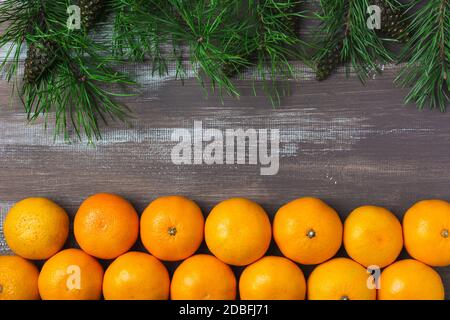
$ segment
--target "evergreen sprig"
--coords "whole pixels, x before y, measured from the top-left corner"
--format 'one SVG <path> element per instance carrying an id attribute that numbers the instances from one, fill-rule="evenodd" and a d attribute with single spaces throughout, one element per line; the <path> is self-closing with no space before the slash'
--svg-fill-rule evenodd
<path id="1" fill-rule="evenodd" d="M 154 75 L 168 75 L 170 65 L 175 64 L 176 78 L 185 79 L 189 62 L 195 75 L 204 88 L 209 83 L 212 89 L 238 96 L 239 92 L 233 79 L 247 68 L 253 69 L 254 84 L 262 82 L 265 90 L 274 101 L 279 101 L 277 81 L 296 79 L 291 61 L 309 62 L 304 53 L 307 46 L 297 35 L 296 21 L 304 15 L 299 8 L 300 1 L 291 0 L 6 0 L 0 3 L 0 26 L 3 31 L 0 37 L 0 46 L 5 56 L 0 65 L 0 70 L 22 98 L 29 120 L 56 114 L 56 134 L 63 134 L 67 139 L 72 128 L 80 139 L 84 134 L 89 141 L 101 138 L 100 121 L 106 122 L 109 118 L 127 121 L 128 109 L 114 100 L 127 94 L 114 93 L 116 88 L 133 84 L 125 75 L 114 71 L 114 66 L 128 59 L 151 62 Z M 317 78 L 321 80 L 327 77 L 336 66 L 346 64 L 347 74 L 352 66 L 363 83 L 374 72 L 380 72 L 380 65 L 394 61 L 394 55 L 385 47 L 386 41 L 407 42 L 397 61 L 407 61 L 396 81 L 399 85 L 411 87 L 405 102 L 415 102 L 421 109 L 427 105 L 445 111 L 450 99 L 450 0 L 431 0 L 422 7 L 417 5 L 422 1 L 414 0 L 413 6 L 404 6 L 396 0 L 320 0 L 320 12 L 316 16 L 321 22 L 318 32 L 317 52 L 312 59 L 317 67 Z M 91 28 L 102 16 L 114 15 L 112 44 L 96 40 L 90 35 Z M 70 30 L 67 26 L 67 7 L 77 3 L 82 10 L 82 30 Z M 368 28 L 368 7 L 373 4 L 382 7 L 382 30 Z M 405 13 L 405 9 L 418 6 L 418 10 L 410 20 Z M 19 78 L 20 70 L 25 61 L 24 79 Z M 24 51 L 28 56 L 23 62 Z"/>
<path id="2" fill-rule="evenodd" d="M 69 129 L 72 128 L 81 140 L 83 132 L 89 142 L 101 138 L 99 119 L 106 123 L 108 118 L 126 121 L 128 114 L 126 107 L 116 102 L 113 98 L 127 95 L 109 91 L 115 85 L 129 85 L 134 84 L 126 76 L 111 69 L 110 65 L 115 63 L 115 60 L 106 56 L 103 47 L 80 34 L 74 33 L 63 38 L 56 36 L 52 37 L 59 47 L 54 54 L 57 61 L 51 71 L 46 73 L 37 83 L 24 83 L 22 95 L 26 112 L 29 120 L 34 120 L 41 116 L 46 116 L 53 111 L 55 112 L 55 135 L 63 134 L 65 138 L 69 140 Z M 65 39 L 59 42 L 55 39 Z"/>
<path id="3" fill-rule="evenodd" d="M 111 67 L 116 62 L 107 52 L 107 48 L 93 41 L 88 35 L 85 29 L 79 30 L 70 30 L 67 26 L 67 9 L 72 3 L 68 0 L 49 1 L 43 0 L 5 0 L 0 6 L 0 25 L 6 29 L 0 37 L 0 47 L 8 49 L 4 59 L 0 66 L 8 81 L 14 81 L 14 85 L 23 101 L 28 120 L 32 121 L 42 116 L 46 121 L 51 112 L 55 112 L 55 135 L 63 134 L 68 140 L 72 128 L 80 140 L 84 134 L 89 142 L 101 138 L 99 119 L 106 122 L 107 118 L 126 120 L 128 110 L 113 99 L 124 95 L 109 91 L 114 85 L 128 85 L 133 84 L 127 77 L 114 71 Z M 25 75 L 20 89 L 18 73 L 22 60 L 21 54 L 24 47 L 28 47 Z M 39 66 L 42 56 L 48 57 L 48 64 Z M 26 68 L 36 68 L 31 71 Z"/>
<path id="4" fill-rule="evenodd" d="M 297 34 L 297 23 L 300 18 L 304 17 L 304 13 L 299 9 L 300 1 L 278 1 L 268 0 L 256 1 L 250 1 L 249 7 L 251 11 L 248 15 L 252 20 L 249 23 L 252 27 L 253 34 L 247 40 L 249 45 L 246 49 L 248 60 L 248 64 L 256 69 L 255 80 L 263 80 L 263 87 L 268 94 L 272 99 L 272 91 L 278 104 L 280 97 L 279 92 L 275 85 L 277 80 L 296 79 L 296 75 L 292 67 L 291 61 L 305 61 L 306 55 L 304 49 L 309 45 L 301 40 Z"/>
<path id="5" fill-rule="evenodd" d="M 280 78 L 293 78 L 294 74 L 289 60 L 299 60 L 299 45 L 303 44 L 295 33 L 292 21 L 302 15 L 296 9 L 299 1 L 287 0 L 252 0 L 248 1 L 236 0 L 158 0 L 143 1 L 139 0 L 115 0 L 117 11 L 114 36 L 114 51 L 123 57 L 130 56 L 138 60 L 148 58 L 152 60 L 154 72 L 161 74 L 167 73 L 169 62 L 176 61 L 176 74 L 181 76 L 186 73 L 183 61 L 186 56 L 196 72 L 196 76 L 203 85 L 208 81 L 214 89 L 238 96 L 239 93 L 232 80 L 234 75 L 249 67 L 256 67 L 257 73 L 254 78 L 274 81 Z M 267 76 L 267 65 L 270 72 Z M 167 50 L 168 45 L 172 50 Z"/>
<path id="6" fill-rule="evenodd" d="M 54 20 L 54 7 L 47 8 L 44 3 L 39 0 L 19 1 L 21 0 L 7 0 L 0 4 L 0 24 L 4 29 L 0 38 L 0 47 L 5 51 L 5 57 L 0 65 L 2 72 L 5 72 L 7 81 L 15 80 L 20 67 L 21 54 L 26 46 L 25 39 L 31 34 L 44 28 L 48 28 L 48 22 Z M 42 16 L 46 12 L 47 20 Z"/>
<path id="7" fill-rule="evenodd" d="M 450 1 L 446 0 L 430 0 L 423 7 L 419 8 L 414 14 L 408 29 L 410 36 L 400 57 L 400 61 L 407 61 L 404 67 L 397 78 L 395 82 L 404 87 L 412 87 L 409 93 L 406 97 L 406 102 L 415 102 L 420 110 L 426 107 L 437 108 L 444 112 L 450 103 Z"/>
<path id="8" fill-rule="evenodd" d="M 188 50 L 188 59 L 196 71 L 196 76 L 202 84 L 208 79 L 212 82 L 212 87 L 227 91 L 232 94 L 237 95 L 237 90 L 229 77 L 223 71 L 221 67 L 224 63 L 239 64 L 244 63 L 243 59 L 230 49 L 234 47 L 238 47 L 240 38 L 246 25 L 237 20 L 230 12 L 234 12 L 233 3 L 239 2 L 235 0 L 217 1 L 202 0 L 196 1 L 168 0 L 152 0 L 148 1 L 134 0 L 116 0 L 116 6 L 119 10 L 116 16 L 114 39 L 114 51 L 126 57 L 130 56 L 138 60 L 150 58 L 153 66 L 153 71 L 161 75 L 167 74 L 170 62 L 176 61 L 176 74 L 180 76 L 186 73 L 185 66 L 183 62 L 183 53 Z"/>
<path id="9" fill-rule="evenodd" d="M 314 58 L 317 65 L 317 76 L 319 80 L 326 78 L 329 74 L 337 65 L 349 63 L 353 68 L 363 84 L 372 72 L 381 73 L 380 64 L 394 61 L 394 57 L 385 47 L 382 40 L 378 36 L 375 29 L 370 29 L 367 25 L 368 14 L 367 13 L 368 7 L 372 4 L 370 0 L 320 0 L 321 12 L 317 16 L 321 22 L 318 37 L 326 37 L 317 45 L 320 48 Z M 347 74 L 349 69 L 347 64 Z"/>

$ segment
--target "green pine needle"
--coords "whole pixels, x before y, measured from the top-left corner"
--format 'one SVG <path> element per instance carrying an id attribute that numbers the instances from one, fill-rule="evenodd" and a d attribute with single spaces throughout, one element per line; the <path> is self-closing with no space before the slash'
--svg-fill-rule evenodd
<path id="1" fill-rule="evenodd" d="M 50 1 L 40 0 L 23 1 L 19 0 L 6 0 L 0 6 L 0 24 L 6 29 L 0 37 L 0 47 L 9 47 L 6 56 L 0 66 L 1 70 L 5 72 L 7 81 L 14 81 L 14 87 L 19 88 L 18 70 L 22 63 L 20 54 L 25 46 L 35 46 L 36 50 L 46 50 L 40 43 L 47 42 L 52 42 L 51 51 L 46 53 L 51 57 L 50 62 L 32 82 L 23 79 L 21 88 L 18 92 L 23 102 L 25 110 L 30 121 L 43 117 L 47 123 L 49 114 L 55 113 L 55 136 L 62 134 L 68 141 L 70 137 L 69 133 L 72 129 L 80 140 L 84 137 L 90 142 L 101 138 L 99 119 L 105 123 L 110 119 L 117 119 L 125 122 L 129 113 L 126 107 L 116 102 L 114 98 L 125 95 L 111 92 L 106 88 L 134 84 L 126 76 L 115 71 L 110 67 L 117 64 L 117 60 L 109 55 L 106 47 L 93 41 L 84 30 L 68 30 L 67 25 L 67 7 L 72 4 L 69 0 Z"/>
<path id="2" fill-rule="evenodd" d="M 262 80 L 266 86 L 274 86 L 274 81 L 281 79 L 294 79 L 294 74 L 290 61 L 305 59 L 301 47 L 306 44 L 300 40 L 289 22 L 304 16 L 298 10 L 299 1 L 287 0 L 253 0 L 249 1 L 235 0 L 221 0 L 217 1 L 205 0 L 113 0 L 117 9 L 114 37 L 114 51 L 124 58 L 131 57 L 137 60 L 151 59 L 155 71 L 162 75 L 167 74 L 167 65 L 171 62 L 176 61 L 176 74 L 181 76 L 186 74 L 182 61 L 186 57 L 197 72 L 196 76 L 203 86 L 210 82 L 212 89 L 238 96 L 239 94 L 232 78 L 247 68 L 254 67 L 256 71 L 255 79 Z M 168 45 L 172 47 L 172 51 L 164 50 Z"/>
<path id="3" fill-rule="evenodd" d="M 317 45 L 321 48 L 313 58 L 318 63 L 325 57 L 335 48 L 340 45 L 342 46 L 340 55 L 342 63 L 349 63 L 356 72 L 360 80 L 364 83 L 373 72 L 381 73 L 380 65 L 390 62 L 394 60 L 393 56 L 385 47 L 382 41 L 377 35 L 375 31 L 368 28 L 367 23 L 368 16 L 367 9 L 371 4 L 371 0 L 320 0 L 322 11 L 317 16 L 321 23 L 319 31 L 319 35 L 325 35 L 325 40 Z M 350 72 L 347 64 L 347 74 Z"/>
<path id="4" fill-rule="evenodd" d="M 446 0 L 431 0 L 426 4 L 417 10 L 414 15 L 408 30 L 410 37 L 400 57 L 400 61 L 408 61 L 400 73 L 395 82 L 404 87 L 412 87 L 406 97 L 405 102 L 409 102 L 416 103 L 419 109 L 423 109 L 427 106 L 432 109 L 436 108 L 444 112 L 450 104 L 450 1 Z"/>

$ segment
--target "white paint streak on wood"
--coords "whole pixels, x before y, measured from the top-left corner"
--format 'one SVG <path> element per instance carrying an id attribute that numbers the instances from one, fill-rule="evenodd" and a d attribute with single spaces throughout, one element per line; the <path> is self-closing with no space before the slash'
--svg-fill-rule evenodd
<path id="1" fill-rule="evenodd" d="M 12 253 L 11 252 L 6 243 L 3 232 L 4 220 L 9 210 L 13 205 L 13 203 L 11 202 L 1 202 L 0 200 L 0 255 L 4 255 Z"/>
<path id="2" fill-rule="evenodd" d="M 264 118 L 247 123 L 239 117 L 233 118 L 221 118 L 219 114 L 215 119 L 203 121 L 204 129 L 215 128 L 223 130 L 230 129 L 280 129 L 280 156 L 284 158 L 301 156 L 303 152 L 309 154 L 318 154 L 333 151 L 343 152 L 352 150 L 354 146 L 370 136 L 385 135 L 419 134 L 432 132 L 434 128 L 411 128 L 379 129 L 367 122 L 365 117 L 340 117 L 324 120 L 318 117 L 311 117 L 305 118 L 292 115 L 293 123 L 286 120 L 292 118 L 287 114 L 281 111 L 268 118 Z M 8 145 L 15 146 L 15 151 L 20 152 L 20 146 L 43 146 L 73 154 L 81 152 L 101 156 L 107 156 L 100 151 L 107 149 L 123 148 L 125 144 L 139 145 L 141 157 L 170 163 L 170 152 L 175 143 L 171 139 L 171 134 L 176 128 L 165 127 L 161 128 L 152 127 L 141 120 L 134 120 L 129 128 L 106 128 L 103 133 L 103 139 L 95 143 L 95 146 L 86 145 L 85 142 L 79 142 L 74 138 L 70 145 L 60 137 L 54 139 L 50 128 L 46 131 L 41 124 L 24 124 L 25 114 L 17 113 L 5 119 L 0 117 L 0 126 L 3 132 L 0 138 L 0 155 L 6 155 Z M 184 128 L 192 131 L 193 122 L 185 121 Z"/>
<path id="3" fill-rule="evenodd" d="M 139 63 L 138 65 L 137 63 L 126 66 L 123 66 L 120 71 L 128 75 L 135 81 L 140 85 L 145 86 L 145 90 L 149 89 L 153 91 L 157 91 L 159 89 L 165 84 L 172 81 L 183 79 L 185 80 L 195 78 L 198 73 L 198 69 L 190 65 L 186 65 L 185 69 L 185 73 L 182 75 L 177 75 L 176 69 L 174 64 L 170 64 L 168 67 L 167 74 L 159 76 L 157 71 L 153 72 L 151 64 Z"/>
<path id="4" fill-rule="evenodd" d="M 16 45 L 12 42 L 9 42 L 4 45 L 4 46 L 0 48 L 0 59 L 4 60 L 7 56 L 9 51 L 11 51 L 11 53 L 9 55 L 9 59 L 11 59 L 14 55 L 16 48 L 15 50 Z M 26 43 L 23 43 L 19 56 L 19 59 L 23 61 L 24 59 L 25 61 L 27 51 L 27 47 Z"/>

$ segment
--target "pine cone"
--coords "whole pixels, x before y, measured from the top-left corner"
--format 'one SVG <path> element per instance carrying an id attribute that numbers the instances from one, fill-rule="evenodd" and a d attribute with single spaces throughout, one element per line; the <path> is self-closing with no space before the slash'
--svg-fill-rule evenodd
<path id="1" fill-rule="evenodd" d="M 52 53 L 55 51 L 55 44 L 49 41 L 44 41 L 41 43 L 33 43 L 29 45 L 25 61 L 24 74 L 24 81 L 27 83 L 34 83 L 43 75 L 47 72 L 53 62 L 54 58 Z"/>
<path id="2" fill-rule="evenodd" d="M 388 4 L 383 0 L 375 0 L 374 4 L 380 7 L 381 11 L 381 29 L 379 32 L 391 38 L 401 41 L 405 41 L 408 37 L 407 28 L 407 24 L 405 21 L 405 13 L 400 10 L 395 10 Z"/>
<path id="3" fill-rule="evenodd" d="M 332 71 L 338 67 L 342 63 L 341 54 L 342 46 L 342 42 L 339 42 L 333 49 L 329 51 L 327 55 L 322 58 L 317 64 L 316 75 L 317 80 L 322 81 L 329 77 Z"/>
<path id="4" fill-rule="evenodd" d="M 82 28 L 86 29 L 86 30 L 91 28 L 92 27 L 103 10 L 104 2 L 103 0 L 79 0 L 78 4 L 80 8 L 81 14 L 81 24 Z"/>

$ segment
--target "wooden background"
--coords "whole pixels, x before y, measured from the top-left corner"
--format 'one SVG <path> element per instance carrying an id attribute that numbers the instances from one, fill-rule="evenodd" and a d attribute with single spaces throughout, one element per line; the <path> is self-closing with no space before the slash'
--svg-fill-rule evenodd
<path id="1" fill-rule="evenodd" d="M 291 94 L 283 98 L 281 105 L 275 109 L 263 95 L 252 96 L 252 82 L 245 80 L 235 81 L 243 94 L 240 99 L 226 98 L 223 103 L 214 95 L 206 97 L 194 79 L 188 79 L 183 86 L 170 75 L 162 79 L 151 78 L 149 65 L 129 65 L 124 68 L 143 84 L 140 96 L 125 100 L 135 115 L 131 128 L 117 123 L 103 129 L 104 139 L 93 146 L 77 142 L 70 144 L 58 139 L 53 141 L 52 126 L 46 131 L 41 123 L 27 124 L 20 102 L 16 98 L 10 103 L 11 86 L 4 80 L 0 81 L 0 204 L 3 217 L 14 202 L 29 196 L 49 197 L 64 207 L 72 218 L 83 199 L 94 193 L 105 192 L 117 193 L 129 199 L 140 213 L 155 197 L 171 194 L 185 195 L 198 202 L 206 215 L 214 204 L 229 197 L 242 196 L 260 203 L 272 217 L 280 206 L 296 197 L 311 196 L 322 198 L 337 210 L 343 219 L 357 206 L 371 204 L 388 207 L 401 219 L 406 209 L 419 200 L 431 198 L 450 200 L 450 115 L 428 110 L 419 113 L 413 105 L 403 105 L 403 99 L 408 90 L 396 88 L 392 83 L 399 67 L 386 66 L 384 74 L 373 79 L 364 86 L 353 76 L 347 80 L 342 71 L 325 82 L 316 82 L 312 71 L 300 65 L 295 65 L 301 80 L 291 83 Z M 170 140 L 172 131 L 177 128 L 192 128 L 194 121 L 203 121 L 204 127 L 222 129 L 280 129 L 281 136 L 279 173 L 274 176 L 261 176 L 258 165 L 173 165 L 169 155 L 175 143 Z M 437 269 L 446 285 L 446 298 L 450 299 L 450 267 Z M 10 253 L 2 237 L 0 222 L 0 254 Z M 76 245 L 71 235 L 67 246 Z M 308 274 L 312 267 L 300 266 Z M 278 253 L 277 249 L 272 245 L 271 253 Z M 172 271 L 175 264 L 167 264 Z"/>

